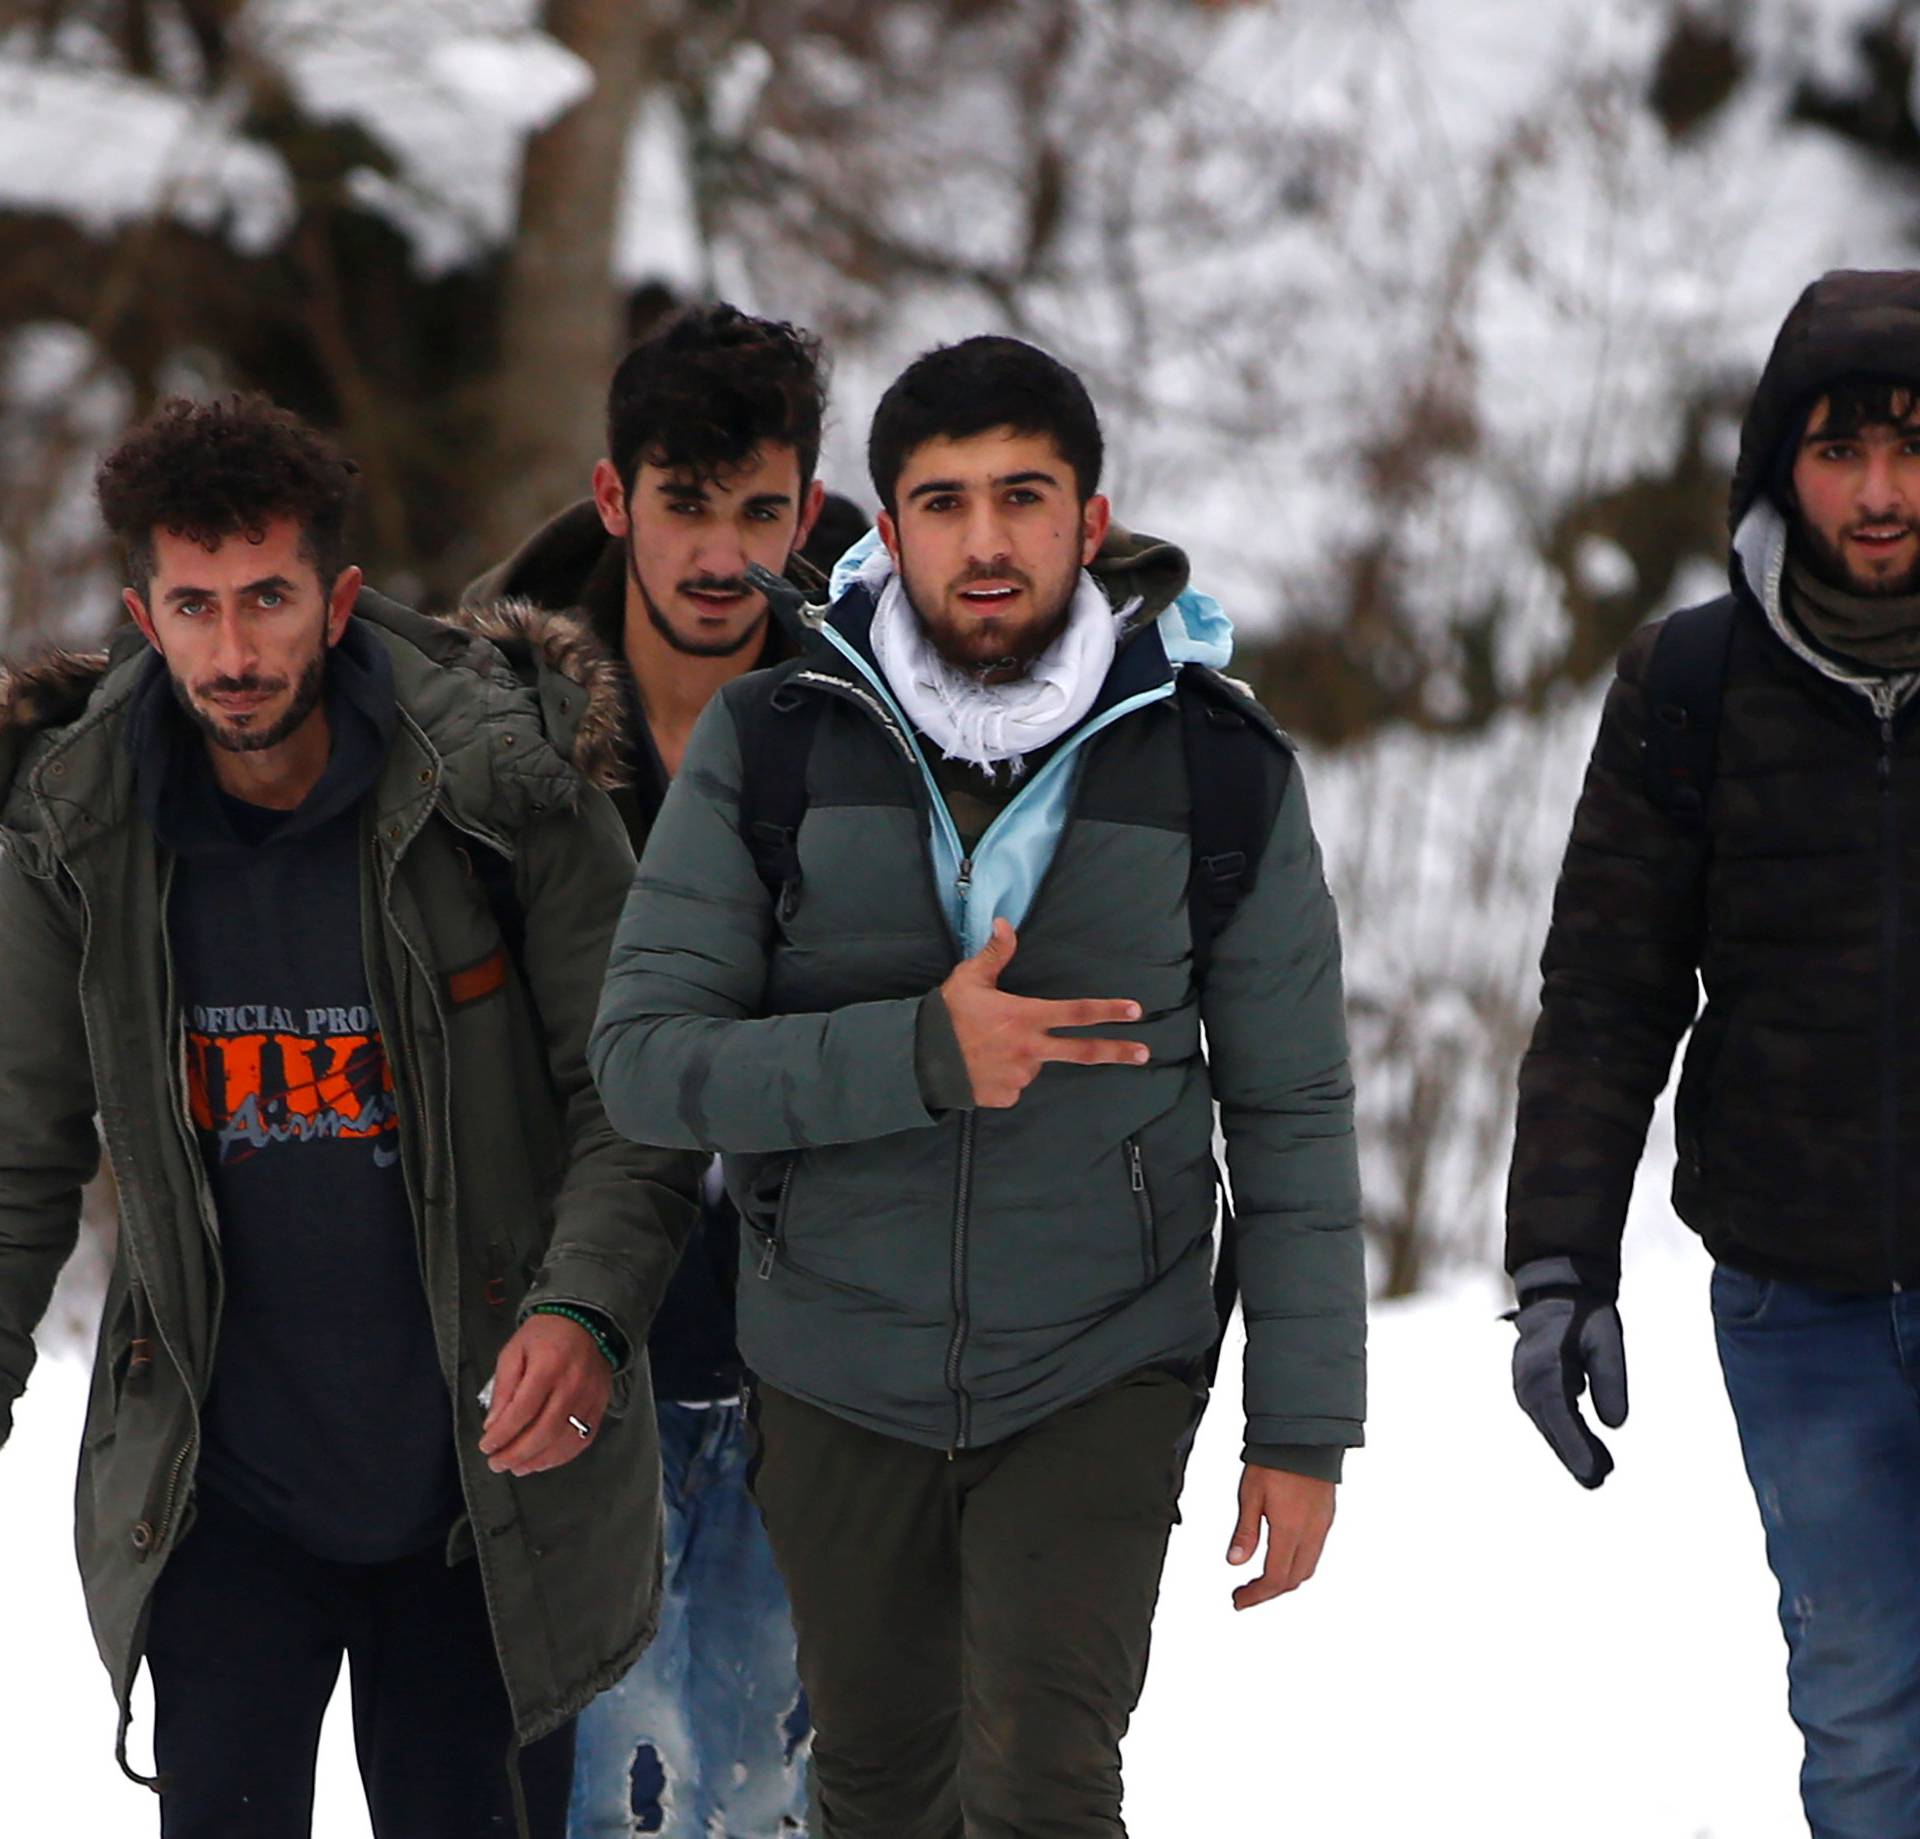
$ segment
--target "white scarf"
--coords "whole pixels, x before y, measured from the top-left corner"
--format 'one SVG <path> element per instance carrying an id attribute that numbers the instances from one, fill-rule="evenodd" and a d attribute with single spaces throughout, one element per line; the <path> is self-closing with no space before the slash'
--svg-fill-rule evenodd
<path id="1" fill-rule="evenodd" d="M 1023 772 L 1025 755 L 1060 738 L 1085 716 L 1097 697 L 1113 661 L 1119 630 L 1133 607 L 1116 612 L 1093 578 L 1082 570 L 1064 630 L 1019 679 L 992 685 L 951 666 L 934 650 L 897 574 L 891 574 L 881 591 L 871 629 L 872 646 L 883 673 L 909 720 L 950 758 L 990 771 L 1006 762 L 1014 778 Z"/>

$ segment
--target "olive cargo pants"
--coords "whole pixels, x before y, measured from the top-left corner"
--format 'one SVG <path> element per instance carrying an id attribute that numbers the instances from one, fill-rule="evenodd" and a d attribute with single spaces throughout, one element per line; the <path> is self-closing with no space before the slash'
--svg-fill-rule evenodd
<path id="1" fill-rule="evenodd" d="M 1144 1683 L 1152 1618 L 1199 1395 L 1185 1376 L 1147 1369 L 999 1444 L 950 1454 L 874 1433 L 762 1384 L 753 1393 L 759 1452 L 751 1483 L 792 1600 L 802 1678 L 814 1713 L 815 1839 L 1054 1839 L 1123 1835 L 1119 1746 Z"/>

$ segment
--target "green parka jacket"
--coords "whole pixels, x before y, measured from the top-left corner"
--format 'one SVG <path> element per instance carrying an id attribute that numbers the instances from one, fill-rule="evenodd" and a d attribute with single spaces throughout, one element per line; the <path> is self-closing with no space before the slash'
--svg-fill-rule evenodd
<path id="1" fill-rule="evenodd" d="M 613 759 L 618 702 L 602 654 L 579 626 L 512 606 L 472 617 L 490 636 L 418 615 L 368 592 L 355 610 L 390 656 L 401 717 L 389 758 L 363 809 L 362 928 L 370 989 L 396 1081 L 403 1163 L 467 1509 L 449 1539 L 449 1562 L 476 1552 L 519 1741 L 537 1740 L 623 1674 L 654 1628 L 658 1586 L 658 1454 L 642 1345 L 690 1221 L 702 1159 L 636 1146 L 611 1131 L 588 1075 L 583 1050 L 633 859 L 617 815 L 587 777 Z M 122 1704 L 121 1755 L 152 1585 L 192 1519 L 200 1408 L 214 1365 L 221 1316 L 221 1242 L 186 1104 L 183 1022 L 173 991 L 165 918 L 171 860 L 134 806 L 124 715 L 147 652 L 131 633 L 109 653 L 67 656 L 0 678 L 0 1342 L 0 1442 L 35 1358 L 31 1335 L 76 1238 L 81 1192 L 104 1148 L 118 1194 L 121 1230 L 100 1331 L 77 1480 L 77 1548 L 93 1632 Z M 636 1352 L 616 1381 L 613 1415 L 575 1462 L 523 1480 L 491 1472 L 476 1450 L 484 1414 L 476 1398 L 529 1303 L 542 1298 L 601 1310 Z M 525 939 L 503 943 L 502 909 L 472 865 L 486 849 L 508 857 Z"/>
<path id="2" fill-rule="evenodd" d="M 875 589 L 860 578 L 836 600 L 819 644 L 795 662 L 730 684 L 706 708 L 656 824 L 619 929 L 590 1055 L 611 1119 L 639 1139 L 722 1151 L 744 1227 L 739 1317 L 742 1353 L 764 1380 L 879 1433 L 934 1447 L 978 1447 L 1007 1437 L 1143 1367 L 1198 1362 L 1217 1333 L 1209 1283 L 1216 1209 L 1216 1105 L 1238 1209 L 1248 1460 L 1337 1477 L 1340 1451 L 1362 1442 L 1365 1326 L 1359 1195 L 1336 920 L 1297 771 L 1290 775 L 1253 887 L 1216 941 L 1205 988 L 1196 981 L 1188 908 L 1190 806 L 1215 790 L 1189 785 L 1173 698 L 1176 658 L 1197 664 L 1226 621 L 1205 596 L 1180 595 L 1159 621 L 1137 618 L 1092 709 L 963 857 L 926 760 L 868 648 Z M 1012 1110 L 979 1110 L 928 1091 L 919 1068 L 930 1028 L 959 1053 L 934 990 L 999 916 L 1013 920 L 1020 940 L 1000 987 L 1023 997 L 1132 997 L 1145 1014 L 1123 1032 L 1152 1049 L 1146 1068 L 1047 1065 Z M 761 728 L 810 700 L 819 708 L 796 847 L 801 873 L 776 908 L 740 830 L 741 785 Z M 1105 558 L 1097 574 L 1122 603 L 1141 591 Z"/>

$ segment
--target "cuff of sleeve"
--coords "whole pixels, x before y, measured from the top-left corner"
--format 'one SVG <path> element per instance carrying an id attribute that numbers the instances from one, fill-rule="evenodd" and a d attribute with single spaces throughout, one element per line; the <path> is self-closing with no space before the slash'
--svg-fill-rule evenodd
<path id="1" fill-rule="evenodd" d="M 563 1311 L 589 1318 L 598 1330 L 612 1359 L 613 1370 L 617 1373 L 626 1370 L 632 1359 L 631 1346 L 619 1325 L 607 1311 L 593 1304 L 553 1295 L 529 1295 L 522 1309 L 520 1319 L 523 1323 L 534 1314 Z"/>
<path id="2" fill-rule="evenodd" d="M 972 1085 L 952 1021 L 939 988 L 929 991 L 919 1004 L 915 1028 L 915 1069 L 921 1096 L 929 1112 L 974 1109 Z"/>
<path id="3" fill-rule="evenodd" d="M 1341 1480 L 1345 1450 L 1341 1446 L 1248 1444 L 1243 1448 L 1242 1460 L 1249 1465 L 1295 1473 L 1319 1480 L 1337 1483 Z"/>

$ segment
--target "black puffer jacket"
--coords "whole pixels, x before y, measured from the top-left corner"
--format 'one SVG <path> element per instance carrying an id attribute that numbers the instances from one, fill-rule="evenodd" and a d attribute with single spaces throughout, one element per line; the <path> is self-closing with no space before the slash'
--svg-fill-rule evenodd
<path id="1" fill-rule="evenodd" d="M 1733 493 L 1735 622 L 1726 665 L 1715 777 L 1704 829 L 1691 829 L 1651 804 L 1643 784 L 1644 678 L 1659 626 L 1643 627 L 1624 649 L 1574 821 L 1545 952 L 1542 1014 L 1523 1064 L 1508 1214 L 1508 1268 L 1560 1254 L 1603 1288 L 1617 1281 L 1620 1235 L 1650 1113 L 1704 984 L 1706 1001 L 1688 1051 L 1676 1109 L 1680 1157 L 1673 1200 L 1717 1258 L 1750 1271 L 1852 1292 L 1920 1282 L 1920 924 L 1920 725 L 1912 695 L 1916 681 L 1850 673 L 1808 646 L 1779 605 L 1787 521 L 1764 492 L 1784 443 L 1797 440 L 1813 401 L 1841 375 L 1865 371 L 1920 379 L 1920 275 L 1830 274 L 1807 290 L 1785 324 L 1747 417 Z"/>

